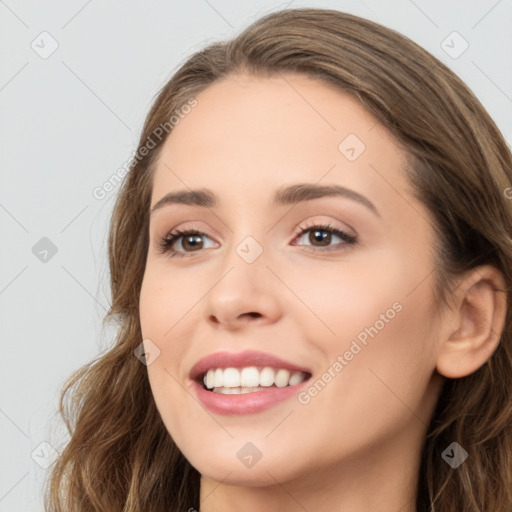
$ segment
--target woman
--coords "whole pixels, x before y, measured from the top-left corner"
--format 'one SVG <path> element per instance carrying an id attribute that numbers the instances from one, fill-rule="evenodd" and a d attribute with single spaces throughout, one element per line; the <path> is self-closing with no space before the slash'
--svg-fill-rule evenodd
<path id="1" fill-rule="evenodd" d="M 508 303 L 512 277 L 512 212 L 508 198 L 512 179 L 512 158 L 500 131 L 474 95 L 449 69 L 410 40 L 373 22 L 340 12 L 308 8 L 277 12 L 259 20 L 230 42 L 213 44 L 189 58 L 161 91 L 146 119 L 136 158 L 119 195 L 111 221 L 109 247 L 113 303 L 108 316 L 121 322 L 115 347 L 72 376 L 61 396 L 61 410 L 72 438 L 55 465 L 47 491 L 47 510 L 164 511 L 264 510 L 439 511 L 512 511 L 512 319 Z"/>

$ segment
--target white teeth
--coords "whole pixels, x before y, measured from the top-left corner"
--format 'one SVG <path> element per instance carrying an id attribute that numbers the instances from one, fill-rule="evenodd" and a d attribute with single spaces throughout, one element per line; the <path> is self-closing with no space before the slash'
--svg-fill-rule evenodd
<path id="1" fill-rule="evenodd" d="M 208 389 L 225 394 L 234 394 L 252 392 L 267 387 L 275 386 L 279 388 L 296 385 L 305 380 L 307 374 L 299 371 L 291 372 L 285 369 L 276 369 L 269 367 L 265 367 L 260 370 L 255 366 L 251 366 L 240 369 L 236 368 L 212 368 L 203 376 L 203 382 Z"/>
<path id="2" fill-rule="evenodd" d="M 228 387 L 232 388 L 236 387 L 240 387 L 241 384 L 240 379 L 240 371 L 235 368 L 226 368 L 223 372 L 223 383 L 224 387 Z M 211 388 L 212 386 L 208 386 Z"/>
<path id="3" fill-rule="evenodd" d="M 217 387 L 222 387 L 223 381 L 223 370 L 220 368 L 218 368 L 215 372 L 214 386 Z"/>
<path id="4" fill-rule="evenodd" d="M 289 371 L 284 369 L 279 369 L 275 377 L 275 383 L 277 387 L 284 387 L 288 385 L 290 376 L 290 372 Z"/>
<path id="5" fill-rule="evenodd" d="M 241 370 L 241 378 L 240 385 L 243 387 L 256 387 L 260 385 L 259 373 L 256 367 L 248 367 Z"/>
<path id="6" fill-rule="evenodd" d="M 273 369 L 269 367 L 265 367 L 260 373 L 260 386 L 272 386 L 274 383 L 274 371 Z"/>
<path id="7" fill-rule="evenodd" d="M 304 380 L 302 372 L 295 372 L 293 373 L 292 373 L 289 379 L 289 383 L 287 383 L 291 386 L 298 384 Z"/>
<path id="8" fill-rule="evenodd" d="M 215 387 L 212 391 L 217 393 L 224 394 L 243 394 L 255 392 L 260 391 L 264 391 L 264 388 L 260 387 L 240 387 L 236 388 L 222 387 Z"/>
<path id="9" fill-rule="evenodd" d="M 208 388 L 212 388 L 213 387 L 215 383 L 214 380 L 215 380 L 215 376 L 214 372 L 209 371 L 206 376 L 206 385 Z"/>

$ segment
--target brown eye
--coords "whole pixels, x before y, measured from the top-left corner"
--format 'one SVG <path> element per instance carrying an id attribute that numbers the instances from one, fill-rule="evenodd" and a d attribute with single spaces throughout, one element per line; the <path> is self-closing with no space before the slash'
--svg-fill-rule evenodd
<path id="1" fill-rule="evenodd" d="M 201 239 L 201 235 L 197 234 L 189 234 L 191 235 L 186 235 L 183 237 L 182 244 L 183 248 L 188 249 L 192 248 L 191 249 L 193 250 L 199 248 L 197 247 L 202 248 L 203 243 Z"/>
<path id="2" fill-rule="evenodd" d="M 315 229 L 309 231 L 309 236 L 308 240 L 314 245 L 318 242 L 321 246 L 325 246 L 330 244 L 332 238 L 332 234 L 326 230 Z"/>
<path id="3" fill-rule="evenodd" d="M 184 231 L 180 230 L 175 230 L 162 239 L 160 243 L 160 252 L 165 253 L 170 253 L 170 257 L 175 255 L 184 256 L 184 253 L 196 252 L 204 248 L 204 242 L 203 237 L 209 238 L 205 234 L 195 230 Z M 177 249 L 178 246 L 181 245 L 181 249 Z"/>
<path id="4" fill-rule="evenodd" d="M 329 225 L 315 225 L 310 227 L 302 228 L 297 235 L 299 239 L 308 234 L 307 240 L 309 241 L 312 247 L 329 247 L 333 239 L 333 235 L 346 243 L 342 245 L 352 245 L 357 243 L 357 238 L 337 228 L 333 227 Z M 334 245 L 341 245 L 339 243 Z"/>

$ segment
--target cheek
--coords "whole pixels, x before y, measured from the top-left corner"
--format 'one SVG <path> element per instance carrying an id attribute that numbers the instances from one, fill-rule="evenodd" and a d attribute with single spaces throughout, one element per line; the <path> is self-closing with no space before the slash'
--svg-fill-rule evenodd
<path id="1" fill-rule="evenodd" d="M 176 283 L 167 283 L 163 277 L 165 273 L 156 273 L 150 270 L 145 275 L 141 290 L 139 305 L 141 329 L 143 339 L 148 339 L 158 347 L 159 355 L 152 363 L 147 366 L 148 377 L 154 401 L 168 432 L 179 440 L 183 437 L 182 418 L 175 413 L 186 408 L 187 395 L 182 385 L 183 375 L 180 374 L 180 364 L 187 347 L 186 342 L 181 342 L 176 336 L 187 320 L 183 307 L 189 303 L 181 294 L 177 294 L 172 291 L 176 288 Z"/>
<path id="2" fill-rule="evenodd" d="M 141 327 L 143 336 L 163 340 L 169 338 L 173 333 L 180 318 L 184 318 L 190 307 L 194 287 L 179 282 L 179 273 L 171 276 L 168 269 L 160 265 L 148 263 L 144 276 L 140 293 L 139 308 Z"/>
<path id="3" fill-rule="evenodd" d="M 396 259 L 396 254 L 388 250 L 379 252 L 356 253 L 345 261 L 338 261 L 331 264 L 321 262 L 311 270 L 298 271 L 292 268 L 293 274 L 285 275 L 285 281 L 293 283 L 295 298 L 291 297 L 287 304 L 294 307 L 296 314 L 300 307 L 304 313 L 296 317 L 309 329 L 303 338 L 307 340 L 320 340 L 329 352 L 333 349 L 337 351 L 348 349 L 352 339 L 359 335 L 364 342 L 365 330 L 376 323 L 379 332 L 398 316 L 397 312 L 408 288 L 408 283 L 404 282 L 404 265 Z"/>
<path id="4" fill-rule="evenodd" d="M 335 332 L 319 335 L 318 320 L 313 321 L 318 332 L 315 339 L 313 327 L 308 334 L 310 340 L 315 340 L 316 350 L 322 353 L 323 366 L 318 369 L 315 378 L 302 394 L 296 424 L 308 424 L 308 430 L 322 432 L 322 438 L 332 439 L 331 452 L 324 456 L 332 462 L 343 453 L 366 446 L 377 445 L 412 424 L 417 427 L 428 423 L 434 398 L 429 385 L 435 365 L 430 314 L 428 304 L 431 300 L 429 291 L 430 281 L 424 283 L 412 293 L 409 284 L 400 281 L 400 265 L 390 267 L 369 285 L 361 286 L 356 279 L 348 278 L 342 281 L 333 281 L 324 289 L 331 299 L 323 301 L 322 319 Z M 321 454 L 322 447 L 320 443 L 311 450 Z M 322 302 L 318 296 L 318 306 Z"/>
<path id="5" fill-rule="evenodd" d="M 180 360 L 179 350 L 187 345 L 180 343 L 169 343 L 177 331 L 178 319 L 184 315 L 180 312 L 183 306 L 183 296 L 179 297 L 173 291 L 176 285 L 165 281 L 165 274 L 155 272 L 152 268 L 147 268 L 141 288 L 139 304 L 140 323 L 142 336 L 144 340 L 148 339 L 159 348 L 159 356 L 147 367 L 150 380 L 156 398 L 163 393 L 168 393 L 173 389 L 172 382 L 174 382 L 173 377 L 178 378 L 174 363 Z"/>
<path id="6" fill-rule="evenodd" d="M 361 322 L 361 312 L 358 316 L 357 308 L 352 308 L 346 318 L 357 318 L 350 340 L 356 345 L 346 346 L 348 356 L 359 345 L 361 349 L 346 368 L 345 379 L 345 392 L 358 397 L 375 425 L 393 421 L 397 426 L 400 420 L 405 422 L 415 415 L 427 424 L 431 406 L 430 383 L 435 367 L 435 328 L 433 324 L 433 312 L 431 292 L 432 281 L 428 279 L 415 288 L 416 279 L 400 281 L 402 267 L 398 266 L 390 271 L 379 284 L 373 288 L 373 298 L 367 302 L 368 308 L 363 307 L 365 320 Z"/>
<path id="7" fill-rule="evenodd" d="M 424 279 L 428 273 L 426 263 L 422 258 L 410 256 L 405 258 L 393 251 L 358 260 L 352 264 L 340 265 L 337 272 L 327 269 L 324 275 L 318 270 L 311 276 L 296 282 L 294 291 L 310 309 L 300 320 L 304 339 L 312 343 L 310 348 L 318 357 L 311 358 L 321 363 L 315 369 L 332 388 L 333 394 L 327 393 L 317 401 L 328 407 L 336 395 L 336 403 L 352 402 L 348 409 L 379 408 L 384 404 L 401 405 L 392 390 L 404 396 L 412 405 L 419 403 L 435 367 L 435 329 L 433 325 L 432 278 Z"/>

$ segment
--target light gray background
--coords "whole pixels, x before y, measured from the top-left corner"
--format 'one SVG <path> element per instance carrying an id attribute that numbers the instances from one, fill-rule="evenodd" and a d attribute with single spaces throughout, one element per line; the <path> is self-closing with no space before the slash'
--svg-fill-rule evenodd
<path id="1" fill-rule="evenodd" d="M 102 330 L 102 320 L 110 300 L 106 254 L 107 226 L 116 190 L 100 201 L 91 194 L 128 161 L 136 147 L 143 120 L 156 93 L 186 57 L 212 40 L 229 38 L 263 14 L 286 7 L 315 6 L 344 10 L 376 21 L 409 36 L 453 69 L 475 92 L 511 144 L 512 138 L 512 0 L 436 1 L 419 0 L 294 2 L 215 0 L 124 2 L 75 1 L 51 2 L 0 0 L 0 49 L 3 64 L 0 71 L 2 185 L 0 189 L 1 248 L 0 303 L 2 310 L 0 376 L 0 511 L 42 511 L 41 487 L 52 459 L 52 447 L 59 450 L 65 441 L 64 428 L 48 424 L 56 409 L 58 393 L 66 377 L 105 348 L 115 334 L 115 325 Z M 57 247 L 57 253 L 41 262 L 32 249 L 45 236 Z M 52 46 L 50 36 L 39 36 L 46 30 L 59 46 L 46 60 L 33 50 L 48 51 Z M 470 47 L 455 59 L 465 43 L 451 32 L 458 31 Z M 452 45 L 451 56 L 441 46 Z"/>

